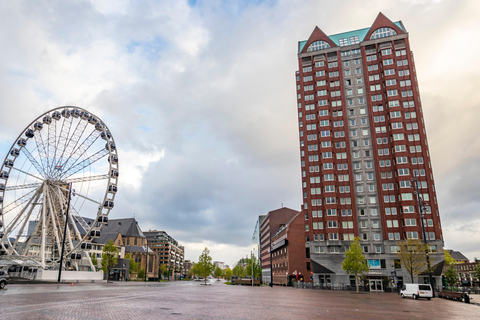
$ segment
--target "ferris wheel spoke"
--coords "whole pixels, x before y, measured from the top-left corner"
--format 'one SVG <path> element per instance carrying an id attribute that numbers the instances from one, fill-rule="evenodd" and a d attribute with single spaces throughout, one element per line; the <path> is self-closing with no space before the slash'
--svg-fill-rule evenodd
<path id="1" fill-rule="evenodd" d="M 39 174 L 43 176 L 43 177 L 47 177 L 47 173 L 33 156 L 30 152 L 26 147 L 24 147 L 21 149 L 24 154 L 25 154 L 27 158 L 32 164 L 35 167 Z"/>
<path id="2" fill-rule="evenodd" d="M 42 183 L 30 183 L 32 184 L 27 184 L 19 185 L 9 186 L 5 187 L 5 190 L 8 191 L 23 189 L 36 188 L 42 185 L 40 184 Z"/>
<path id="3" fill-rule="evenodd" d="M 36 143 L 37 149 L 37 151 L 39 155 L 40 160 L 42 164 L 43 171 L 47 173 L 48 163 L 48 157 L 45 146 L 41 131 L 39 131 L 34 135 L 34 139 Z"/>
<path id="4" fill-rule="evenodd" d="M 10 203 L 3 207 L 3 215 L 4 215 L 13 210 L 17 208 L 23 204 L 31 199 L 35 194 L 34 191 L 35 193 L 38 189 L 37 190 L 33 190 L 19 198 Z"/>
<path id="5" fill-rule="evenodd" d="M 98 131 L 94 130 L 88 136 L 73 153 L 73 154 L 62 167 L 67 169 L 65 171 L 61 169 L 61 173 L 58 175 L 60 176 L 65 176 L 64 172 L 68 170 L 76 165 L 80 159 L 84 158 L 86 152 L 94 143 L 100 136 L 100 134 Z"/>
<path id="6" fill-rule="evenodd" d="M 79 121 L 79 125 L 77 128 L 82 130 L 75 130 L 74 135 L 75 142 L 75 146 L 71 149 L 67 155 L 67 159 L 59 165 L 61 169 L 70 167 L 78 161 L 83 153 L 90 147 L 90 145 L 94 143 L 96 139 L 92 139 L 92 136 L 95 132 L 95 130 L 90 133 L 82 142 L 81 140 L 82 136 L 84 136 L 88 122 L 86 121 Z M 54 175 L 57 177 L 61 175 L 61 170 Z M 87 146 L 87 142 L 90 142 Z"/>
<path id="7" fill-rule="evenodd" d="M 43 182 L 44 180 L 44 179 L 28 172 L 27 172 L 15 167 L 13 167 L 11 168 L 22 173 L 28 175 L 37 179 Z"/>
<path id="8" fill-rule="evenodd" d="M 72 195 L 81 197 L 82 198 L 92 202 L 96 204 L 101 205 L 101 203 L 88 197 L 76 192 L 75 191 Z M 65 191 L 69 191 L 68 189 L 61 186 L 58 186 L 56 187 Z"/>
<path id="9" fill-rule="evenodd" d="M 96 153 L 80 162 L 74 165 L 70 168 L 63 172 L 61 176 L 63 178 L 67 178 L 87 167 L 91 165 L 95 162 L 101 159 L 110 153 L 109 152 L 108 150 L 102 149 Z"/>
<path id="10" fill-rule="evenodd" d="M 56 130 L 56 126 L 57 120 L 52 119 L 49 125 L 48 126 L 48 132 L 47 149 L 48 159 L 47 159 L 49 167 L 47 169 L 49 176 L 51 176 L 53 168 L 55 161 Z"/>
<path id="11" fill-rule="evenodd" d="M 20 229 L 13 245 L 11 246 L 15 249 L 16 248 L 19 241 L 23 234 L 25 227 L 29 221 L 31 215 L 35 207 L 35 202 L 38 201 L 39 196 L 40 198 L 40 194 L 41 193 L 37 192 L 36 197 L 32 205 L 27 205 L 25 208 L 29 207 L 28 213 L 27 214 Z M 25 248 L 25 250 L 28 250 L 28 248 Z"/>
<path id="12" fill-rule="evenodd" d="M 65 179 L 65 182 L 69 183 L 88 182 L 88 181 L 101 180 L 107 179 L 110 177 L 107 175 L 97 175 L 95 176 L 91 176 L 75 178 L 69 178 Z"/>
<path id="13" fill-rule="evenodd" d="M 66 118 L 64 118 L 60 132 L 59 138 L 58 141 L 56 148 L 56 153 L 58 153 L 58 159 L 56 159 L 55 164 L 55 168 L 60 165 L 67 146 L 67 140 L 70 135 L 71 126 L 73 119 L 74 118 L 70 116 Z"/>
<path id="14" fill-rule="evenodd" d="M 37 189 L 33 196 L 28 199 L 27 201 L 27 205 L 24 206 L 12 221 L 10 221 L 10 222 L 5 229 L 5 234 L 10 234 L 14 229 L 17 225 L 18 221 L 22 218 L 23 214 L 31 205 L 33 200 L 35 199 L 35 203 L 38 199 L 40 194 L 41 187 Z M 32 205 L 32 209 L 33 211 L 33 207 Z"/>
<path id="15" fill-rule="evenodd" d="M 79 121 L 77 124 L 63 150 L 58 162 L 57 161 L 56 167 L 61 168 L 69 161 L 71 156 L 73 155 L 73 151 L 77 148 L 78 143 L 85 131 L 86 127 L 88 123 L 85 121 Z M 58 171 L 55 176 L 59 175 Z M 73 120 L 73 116 L 72 117 Z"/>
<path id="16" fill-rule="evenodd" d="M 73 224 L 73 225 L 78 233 L 77 225 L 76 227 L 75 221 L 77 221 L 84 230 L 86 234 L 90 231 L 91 227 L 87 224 L 83 217 L 80 215 L 76 209 L 72 207 L 71 210 L 69 217 L 73 217 L 74 218 L 69 221 L 74 221 Z M 72 213 L 73 211 L 73 215 Z"/>

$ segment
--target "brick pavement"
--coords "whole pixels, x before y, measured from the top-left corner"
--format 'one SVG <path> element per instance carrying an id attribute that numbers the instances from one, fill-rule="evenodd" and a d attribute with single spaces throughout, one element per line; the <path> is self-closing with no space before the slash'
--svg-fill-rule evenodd
<path id="1" fill-rule="evenodd" d="M 0 319 L 181 319 L 362 319 L 456 319 L 471 319 L 480 316 L 480 307 L 441 299 L 423 300 L 401 299 L 398 295 L 390 293 L 372 293 L 356 294 L 340 291 L 327 291 L 281 287 L 273 287 L 228 286 L 218 282 L 205 286 L 193 282 L 159 283 L 140 283 L 131 282 L 111 284 L 76 284 L 72 287 L 66 284 L 12 285 L 7 286 L 7 290 L 0 291 Z"/>

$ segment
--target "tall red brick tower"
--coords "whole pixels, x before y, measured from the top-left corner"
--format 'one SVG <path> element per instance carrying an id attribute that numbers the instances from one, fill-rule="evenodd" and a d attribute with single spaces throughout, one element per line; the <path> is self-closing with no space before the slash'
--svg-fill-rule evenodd
<path id="1" fill-rule="evenodd" d="M 405 239 L 423 239 L 422 226 L 413 179 L 417 178 L 421 197 L 427 205 L 424 216 L 426 236 L 432 253 L 430 257 L 433 266 L 443 260 L 443 239 L 424 120 L 413 54 L 410 48 L 408 34 L 401 21 L 392 22 L 380 12 L 371 27 L 328 36 L 316 26 L 308 40 L 298 42 L 298 70 L 296 75 L 303 199 L 303 210 L 307 213 L 305 223 L 305 235 L 310 252 L 315 283 L 349 283 L 353 279 L 341 269 L 345 251 L 354 237 L 360 237 L 363 250 L 371 267 L 368 277 L 371 288 L 383 290 L 382 278 L 396 273 L 399 281 L 411 281 L 404 270 L 398 268 L 397 241 Z"/>

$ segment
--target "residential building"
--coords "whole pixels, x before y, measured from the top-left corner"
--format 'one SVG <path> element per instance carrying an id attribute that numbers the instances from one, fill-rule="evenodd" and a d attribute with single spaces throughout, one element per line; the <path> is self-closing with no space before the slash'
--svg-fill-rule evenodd
<path id="1" fill-rule="evenodd" d="M 103 251 L 103 246 L 111 240 L 120 250 L 120 258 L 124 258 L 126 254 L 130 253 L 131 257 L 137 264 L 137 269 L 131 274 L 129 278 L 136 279 L 138 275 L 138 271 L 142 269 L 146 270 L 146 276 L 148 280 L 158 280 L 158 257 L 152 250 L 147 247 L 147 241 L 137 222 L 134 218 L 128 218 L 124 219 L 112 219 L 102 226 L 101 232 L 101 236 L 93 240 L 92 245 L 93 249 L 89 254 L 96 254 L 97 257 L 101 257 L 102 249 Z M 101 258 L 99 260 L 99 266 L 101 262 Z"/>
<path id="2" fill-rule="evenodd" d="M 443 239 L 432 168 L 413 53 L 410 47 L 409 36 L 402 21 L 393 22 L 380 12 L 370 27 L 328 36 L 316 26 L 308 40 L 298 42 L 298 70 L 296 74 L 298 121 L 299 126 L 303 203 L 302 207 L 306 214 L 304 228 L 306 244 L 310 249 L 315 284 L 335 282 L 348 284 L 353 279 L 340 268 L 345 253 L 354 237 L 359 237 L 363 251 L 370 266 L 370 271 L 367 275 L 371 289 L 383 291 L 382 278 L 396 273 L 400 284 L 407 276 L 405 270 L 395 269 L 399 241 L 407 239 L 423 239 L 422 221 L 425 225 L 426 237 L 431 252 L 430 257 L 432 266 L 443 260 Z M 414 180 L 418 180 L 419 193 L 426 204 L 424 220 L 421 219 Z"/>
<path id="3" fill-rule="evenodd" d="M 458 285 L 465 286 L 480 286 L 480 278 L 475 276 L 475 269 L 480 265 L 478 260 L 474 262 L 468 262 L 456 263 L 452 264 L 458 275 Z M 443 274 L 445 274 L 446 270 L 451 266 L 445 265 L 443 268 Z"/>
<path id="4" fill-rule="evenodd" d="M 469 263 L 469 259 L 460 252 L 458 251 L 450 250 L 446 250 L 451 256 L 454 261 L 455 261 L 455 264 L 458 264 Z"/>
<path id="5" fill-rule="evenodd" d="M 292 285 L 292 281 L 296 280 L 300 281 L 309 282 L 313 282 L 313 275 L 311 278 L 311 267 L 309 259 L 309 247 L 305 248 L 304 225 L 304 214 L 302 212 L 295 215 L 292 219 L 273 233 L 271 250 L 272 254 L 272 264 L 273 284 L 278 285 Z"/>
<path id="6" fill-rule="evenodd" d="M 271 237 L 275 231 L 276 231 L 282 226 L 286 225 L 293 217 L 299 213 L 298 211 L 288 208 L 284 207 L 269 212 L 262 220 L 260 226 L 260 257 L 262 272 L 262 282 L 267 284 L 271 283 L 271 255 L 270 251 L 271 243 Z"/>
<path id="7" fill-rule="evenodd" d="M 260 261 L 261 251 L 261 247 L 260 228 L 261 224 L 264 219 L 265 219 L 266 215 L 260 215 L 257 220 L 255 226 L 252 238 L 253 246 L 253 253 Z"/>
<path id="8" fill-rule="evenodd" d="M 168 235 L 165 231 L 150 230 L 145 233 L 148 247 L 152 249 L 159 257 L 157 268 L 161 265 L 166 265 L 169 272 L 169 278 L 175 279 L 178 276 L 187 274 L 184 268 L 184 247 L 178 244 L 178 242 L 172 237 Z"/>

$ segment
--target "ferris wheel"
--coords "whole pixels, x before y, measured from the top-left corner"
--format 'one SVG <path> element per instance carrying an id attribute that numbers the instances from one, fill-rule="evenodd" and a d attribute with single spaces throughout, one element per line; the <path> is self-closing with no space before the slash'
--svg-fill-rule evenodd
<path id="1" fill-rule="evenodd" d="M 30 123 L 20 134 L 14 142 L 0 167 L 0 254 L 32 257 L 44 267 L 57 265 L 62 256 L 78 269 L 78 264 L 86 261 L 94 269 L 88 251 L 92 249 L 92 241 L 101 237 L 101 226 L 108 222 L 108 216 L 114 205 L 119 173 L 117 149 L 112 134 L 106 125 L 96 116 L 82 108 L 66 106 L 53 109 L 43 114 Z"/>

